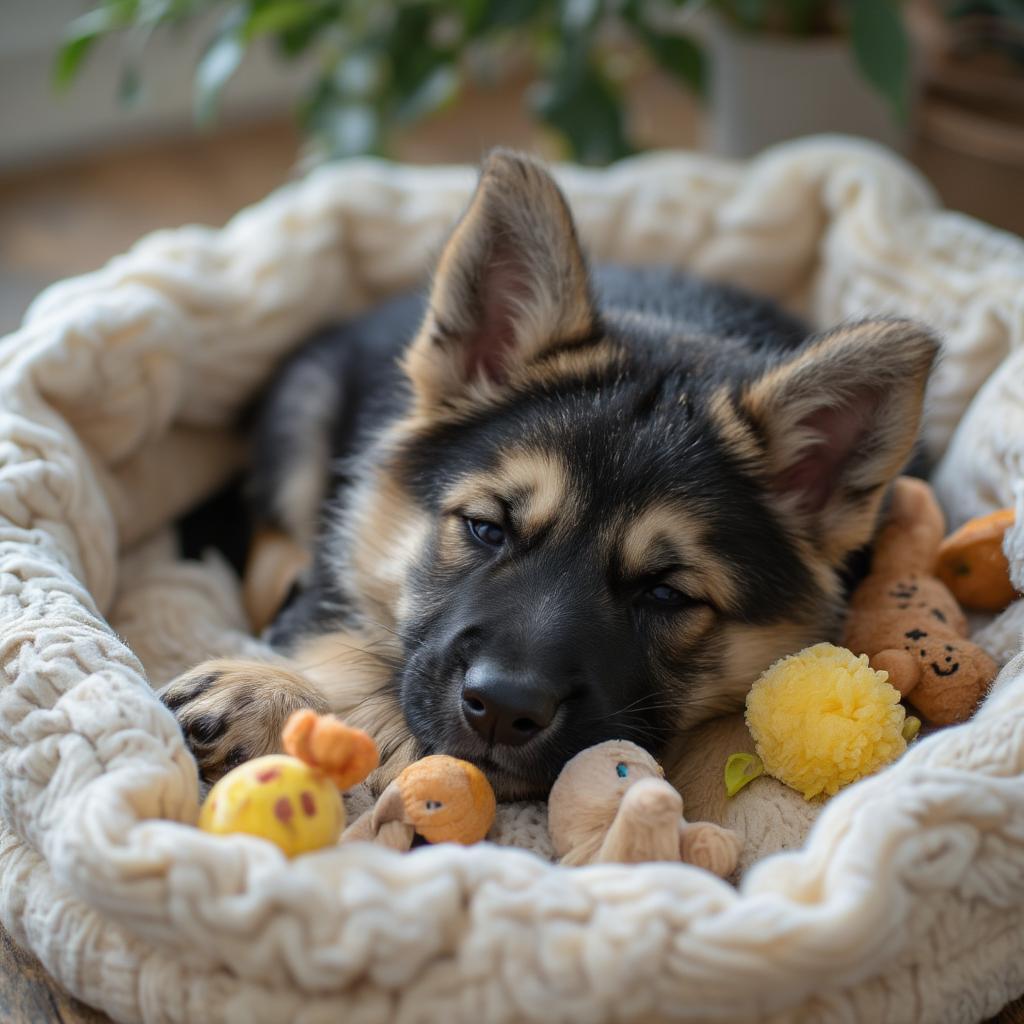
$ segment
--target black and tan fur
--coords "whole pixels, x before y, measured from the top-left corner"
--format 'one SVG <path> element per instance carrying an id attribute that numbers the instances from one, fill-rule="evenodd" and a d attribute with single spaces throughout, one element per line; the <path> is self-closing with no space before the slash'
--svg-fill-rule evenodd
<path id="1" fill-rule="evenodd" d="M 843 574 L 852 555 L 870 541 L 888 485 L 910 456 L 937 342 L 909 320 L 866 320 L 811 337 L 799 323 L 761 300 L 660 269 L 587 271 L 566 203 L 546 171 L 528 159 L 499 151 L 486 161 L 478 189 L 441 258 L 428 301 L 409 296 L 313 340 L 283 367 L 266 401 L 257 434 L 252 489 L 259 518 L 315 549 L 314 566 L 301 592 L 271 630 L 283 663 L 209 662 L 171 684 L 163 697 L 179 716 L 207 778 L 272 748 L 288 711 L 303 705 L 328 708 L 374 733 L 385 754 L 381 782 L 421 753 L 450 752 L 482 763 L 504 798 L 543 794 L 568 756 L 604 738 L 629 738 L 670 757 L 691 725 L 739 704 L 756 675 L 776 658 L 837 633 L 843 609 Z M 470 673 L 484 659 L 550 690 L 554 718 L 522 744 L 506 745 L 468 727 L 461 692 Z M 478 539 L 469 522 L 497 524 L 506 537 L 497 547 Z"/>

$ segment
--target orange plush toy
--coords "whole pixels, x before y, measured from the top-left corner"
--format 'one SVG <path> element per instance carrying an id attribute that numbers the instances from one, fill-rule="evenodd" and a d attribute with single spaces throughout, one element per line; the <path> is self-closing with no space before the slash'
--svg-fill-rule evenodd
<path id="1" fill-rule="evenodd" d="M 967 622 L 953 594 L 935 574 L 937 553 L 944 534 L 944 518 L 930 487 L 920 480 L 904 477 L 894 483 L 888 520 L 877 538 L 870 574 L 852 595 L 843 644 L 855 654 L 867 654 L 873 669 L 887 671 L 890 683 L 933 725 L 946 725 L 968 720 L 995 677 L 997 665 L 982 649 L 968 640 Z"/>
<path id="2" fill-rule="evenodd" d="M 199 828 L 215 834 L 244 833 L 272 841 L 289 857 L 355 839 L 370 840 L 401 850 L 410 849 L 417 834 L 432 843 L 451 842 L 470 844 L 483 839 L 492 824 L 496 809 L 494 793 L 485 776 L 473 765 L 446 755 L 430 755 L 411 764 L 388 786 L 377 803 L 342 834 L 347 819 L 340 792 L 362 782 L 379 764 L 378 748 L 370 736 L 329 715 L 321 715 L 305 708 L 291 715 L 281 735 L 286 754 L 264 756 L 238 766 L 213 785 L 200 811 Z"/>
<path id="3" fill-rule="evenodd" d="M 1003 545 L 1006 533 L 1015 523 L 1015 509 L 1007 508 L 969 521 L 943 541 L 938 551 L 936 573 L 963 606 L 981 611 L 1000 612 L 1019 597 L 1010 576 L 1010 569 Z"/>
<path id="4" fill-rule="evenodd" d="M 343 843 L 358 840 L 372 841 L 402 851 L 411 849 L 417 836 L 431 844 L 449 842 L 469 845 L 484 840 L 493 823 L 496 811 L 496 799 L 492 788 L 485 775 L 473 764 L 448 755 L 429 755 L 409 765 L 386 788 L 373 807 L 356 820 L 342 836 Z"/>

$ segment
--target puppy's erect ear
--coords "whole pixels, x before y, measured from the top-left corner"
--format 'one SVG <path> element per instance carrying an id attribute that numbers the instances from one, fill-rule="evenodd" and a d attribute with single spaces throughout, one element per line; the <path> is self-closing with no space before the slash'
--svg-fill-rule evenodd
<path id="1" fill-rule="evenodd" d="M 445 247 L 436 273 L 425 322 L 404 363 L 422 408 L 453 401 L 477 388 L 500 385 L 514 367 L 538 358 L 549 347 L 585 340 L 595 332 L 596 318 L 590 296 L 587 273 L 568 206 L 553 179 L 539 164 L 524 156 L 499 149 L 487 157 L 471 204 Z"/>
<path id="2" fill-rule="evenodd" d="M 812 340 L 807 346 L 745 387 L 739 399 L 740 410 L 762 442 L 771 484 L 782 507 L 800 523 L 823 554 L 835 564 L 870 540 L 886 487 L 904 467 L 912 451 L 919 429 L 925 387 L 938 351 L 938 342 L 926 329 L 910 320 L 870 320 L 843 326 Z"/>

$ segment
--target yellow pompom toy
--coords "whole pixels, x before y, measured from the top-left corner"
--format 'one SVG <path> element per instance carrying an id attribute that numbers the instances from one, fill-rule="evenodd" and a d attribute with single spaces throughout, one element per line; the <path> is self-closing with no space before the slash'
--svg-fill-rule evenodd
<path id="1" fill-rule="evenodd" d="M 898 691 L 888 683 L 887 673 L 870 668 L 867 657 L 823 642 L 777 662 L 764 672 L 748 693 L 745 717 L 765 772 L 811 799 L 821 794 L 834 795 L 841 787 L 875 772 L 899 757 L 916 731 L 917 719 L 907 719 Z M 750 755 L 734 755 L 730 762 L 734 780 L 746 768 L 745 779 L 729 787 L 732 793 L 757 773 L 749 770 Z"/>

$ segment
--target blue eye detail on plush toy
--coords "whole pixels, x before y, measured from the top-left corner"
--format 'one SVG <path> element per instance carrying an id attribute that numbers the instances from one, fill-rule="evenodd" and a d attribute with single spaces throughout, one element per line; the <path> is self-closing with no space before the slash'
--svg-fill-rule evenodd
<path id="1" fill-rule="evenodd" d="M 624 778 L 628 777 L 628 765 L 621 762 L 616 765 L 616 771 L 619 778 Z"/>

